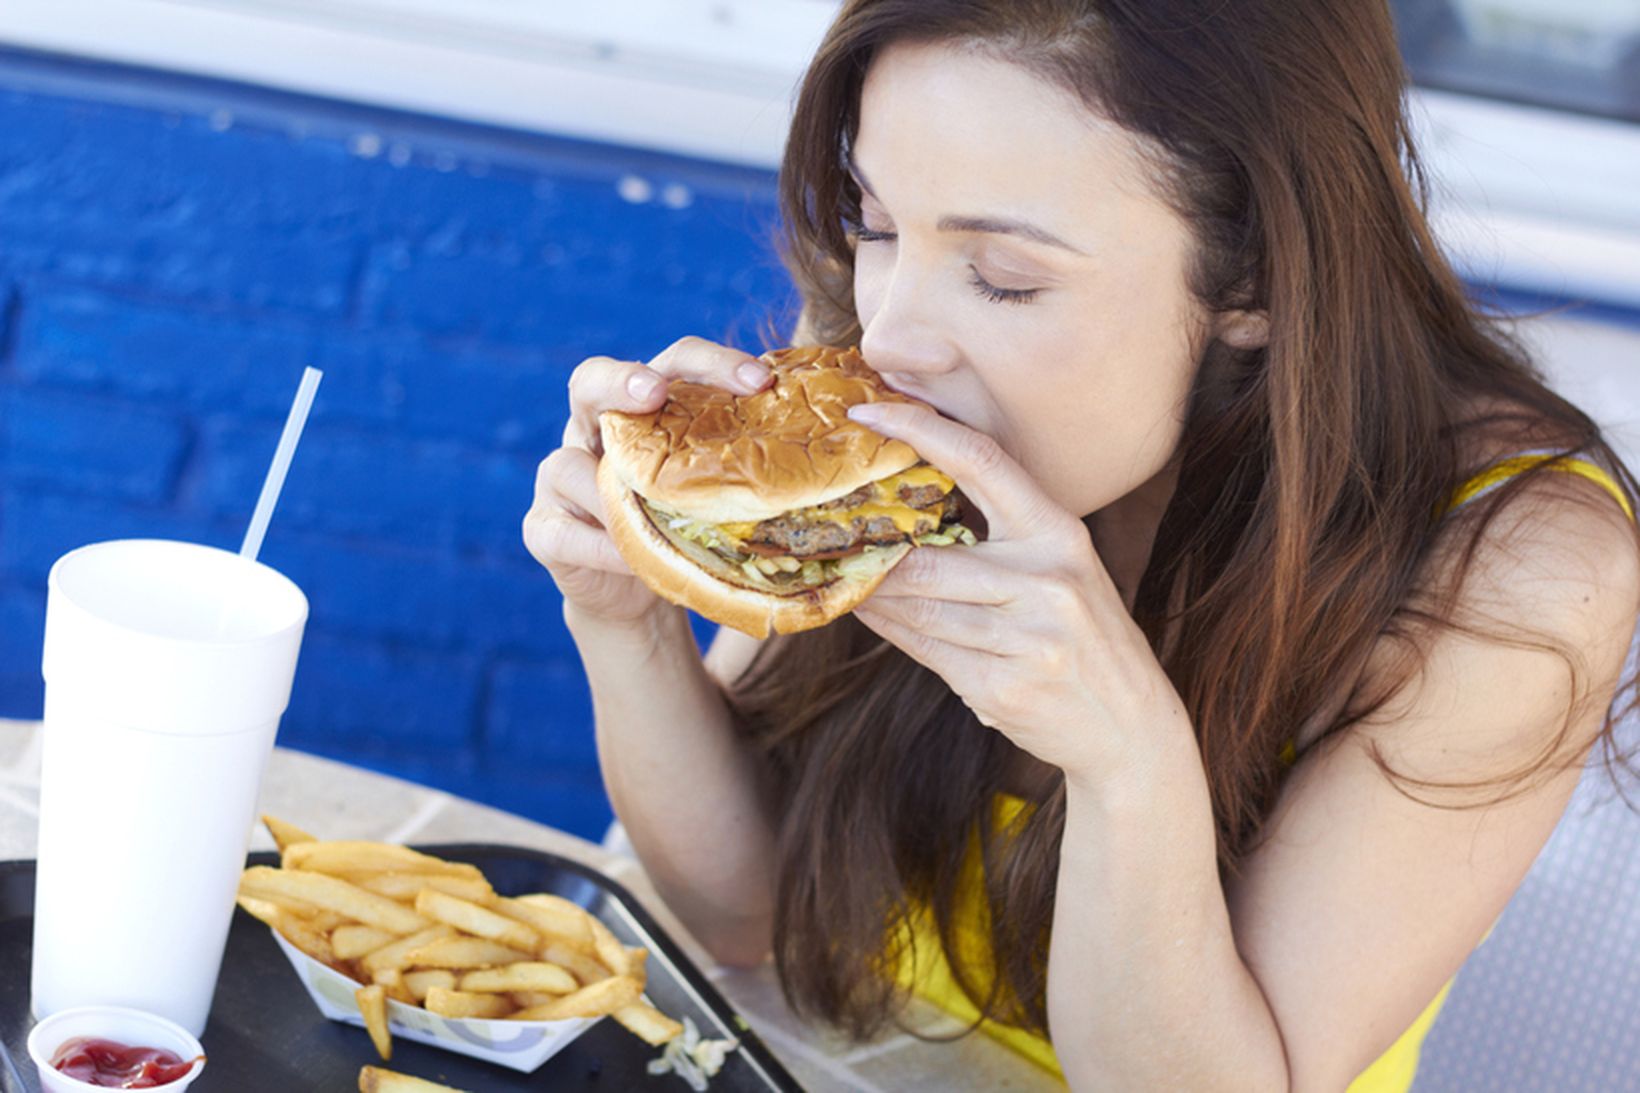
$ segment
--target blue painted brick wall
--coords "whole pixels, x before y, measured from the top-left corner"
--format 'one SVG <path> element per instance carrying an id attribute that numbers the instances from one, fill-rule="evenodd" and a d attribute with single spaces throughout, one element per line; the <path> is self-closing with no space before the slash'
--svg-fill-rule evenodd
<path id="1" fill-rule="evenodd" d="M 567 414 L 565 382 L 574 363 L 596 353 L 645 358 L 687 332 L 758 347 L 763 329 L 789 321 L 791 290 L 770 248 L 775 220 L 772 177 L 764 172 L 424 118 L 172 76 L 0 52 L 0 717 L 39 717 L 43 692 L 38 670 L 48 566 L 67 549 L 104 538 L 162 535 L 236 548 L 304 363 L 327 373 L 262 556 L 306 590 L 313 610 L 281 743 L 417 779 L 593 837 L 611 818 L 596 767 L 589 696 L 550 579 L 524 552 L 518 535 L 538 460 L 555 445 Z"/>

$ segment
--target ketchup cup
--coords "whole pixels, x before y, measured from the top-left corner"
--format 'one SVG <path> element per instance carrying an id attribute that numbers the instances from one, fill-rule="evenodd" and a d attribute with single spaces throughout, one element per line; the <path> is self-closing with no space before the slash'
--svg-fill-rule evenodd
<path id="1" fill-rule="evenodd" d="M 204 1069 L 203 1049 L 199 1041 L 181 1026 L 167 1019 L 135 1009 L 112 1006 L 86 1006 L 63 1010 L 37 1023 L 27 1038 L 27 1050 L 38 1071 L 42 1090 L 46 1093 L 86 1093 L 103 1088 L 70 1077 L 52 1067 L 52 1056 L 63 1043 L 78 1038 L 106 1039 L 132 1046 L 156 1048 L 172 1052 L 184 1061 L 196 1060 L 185 1075 L 171 1082 L 149 1088 L 159 1093 L 182 1093 Z"/>

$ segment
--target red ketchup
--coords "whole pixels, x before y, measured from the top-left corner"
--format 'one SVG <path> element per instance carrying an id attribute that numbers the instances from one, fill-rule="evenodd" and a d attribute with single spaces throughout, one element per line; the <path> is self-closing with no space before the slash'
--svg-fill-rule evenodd
<path id="1" fill-rule="evenodd" d="M 51 1065 L 65 1075 L 94 1086 L 121 1089 L 144 1089 L 165 1085 L 186 1075 L 198 1059 L 185 1061 L 171 1051 L 144 1046 L 131 1046 L 100 1038 L 79 1037 L 63 1042 L 52 1056 Z"/>

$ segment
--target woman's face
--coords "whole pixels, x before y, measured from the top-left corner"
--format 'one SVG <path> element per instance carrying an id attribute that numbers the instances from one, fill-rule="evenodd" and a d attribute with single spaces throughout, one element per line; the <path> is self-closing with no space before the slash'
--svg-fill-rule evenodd
<path id="1" fill-rule="evenodd" d="M 1055 500 L 1077 516 L 1093 513 L 1158 476 L 1176 449 L 1197 364 L 1193 348 L 1206 319 L 1185 286 L 1191 242 L 1185 225 L 1145 180 L 1136 140 L 1061 90 L 1009 63 L 945 46 L 915 45 L 886 49 L 867 72 L 852 163 L 863 196 L 854 285 L 865 357 L 890 386 L 928 401 L 942 413 L 995 438 Z"/>

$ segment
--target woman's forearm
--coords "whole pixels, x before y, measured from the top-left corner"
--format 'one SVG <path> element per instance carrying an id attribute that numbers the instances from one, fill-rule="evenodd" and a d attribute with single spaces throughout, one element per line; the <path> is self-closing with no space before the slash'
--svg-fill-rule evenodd
<path id="1" fill-rule="evenodd" d="M 683 611 L 667 608 L 639 631 L 565 616 L 581 654 L 592 693 L 600 760 L 607 791 L 647 874 L 674 913 L 715 957 L 730 963 L 755 963 L 768 951 L 773 907 L 773 829 L 756 762 L 731 731 L 730 716 L 720 690 L 705 670 Z"/>
<path id="2" fill-rule="evenodd" d="M 1258 985 L 1238 953 L 1217 868 L 1208 790 L 1192 744 L 1187 753 L 1164 757 L 1154 769 L 1092 788 L 1067 781 L 1067 808 L 1050 957 L 1048 1003 L 1053 1043 L 1069 1083 L 1076 1089 L 1190 1089 L 1278 1091 L 1288 1088 L 1288 1069 L 1279 1030 Z"/>

